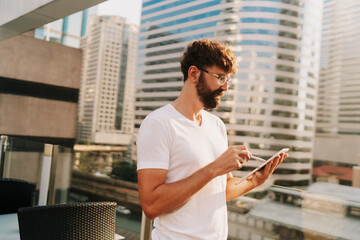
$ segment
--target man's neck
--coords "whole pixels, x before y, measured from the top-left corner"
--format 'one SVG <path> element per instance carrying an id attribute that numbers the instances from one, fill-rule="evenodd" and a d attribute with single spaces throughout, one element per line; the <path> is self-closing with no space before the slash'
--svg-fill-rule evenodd
<path id="1" fill-rule="evenodd" d="M 192 121 L 199 122 L 199 120 L 201 125 L 201 115 L 200 111 L 203 109 L 203 105 L 198 98 L 197 94 L 191 91 L 188 91 L 185 86 L 176 100 L 172 102 L 172 104 L 177 111 L 187 118 Z"/>

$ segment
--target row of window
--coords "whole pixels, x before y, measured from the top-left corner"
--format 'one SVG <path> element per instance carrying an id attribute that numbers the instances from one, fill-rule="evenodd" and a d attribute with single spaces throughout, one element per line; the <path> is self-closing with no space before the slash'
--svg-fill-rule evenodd
<path id="1" fill-rule="evenodd" d="M 228 132 L 229 140 L 229 145 L 245 145 L 250 147 L 253 151 L 258 150 L 267 150 L 276 151 L 276 152 L 283 148 L 288 148 L 290 147 L 291 152 L 295 152 L 310 153 L 312 152 L 312 147 L 288 146 L 290 145 L 288 144 L 284 145 L 280 144 L 274 144 L 276 143 L 271 144 L 261 143 L 244 142 L 245 137 L 250 137 L 248 136 L 253 134 L 250 132 L 246 132 L 242 135 L 239 137 L 235 135 L 231 132 Z M 301 157 L 296 158 L 292 156 L 290 156 L 286 161 L 290 160 L 291 159 L 303 159 L 305 158 Z M 267 137 L 266 137 L 260 136 L 264 139 L 275 139 L 273 138 L 268 137 L 269 135 L 266 135 Z M 235 138 L 240 139 L 242 139 L 238 141 L 233 139 L 236 139 Z M 259 138 L 259 136 L 254 136 L 254 138 Z M 297 162 L 295 161 L 293 160 L 293 162 Z"/>
<path id="2" fill-rule="evenodd" d="M 240 12 L 240 13 L 244 12 L 275 13 L 299 18 L 303 18 L 303 14 L 293 10 L 274 7 L 247 6 L 245 6 L 238 8 L 234 7 L 225 9 L 224 11 L 218 10 L 225 13 L 223 14 L 228 14 L 230 10 L 232 14 L 233 13 Z M 176 10 L 158 15 L 148 18 L 142 20 L 140 24 L 145 24 L 146 22 L 150 22 L 175 16 L 184 14 L 189 12 L 203 9 L 209 7 L 215 6 L 220 4 L 220 1 L 216 0 L 217 1 L 211 1 L 197 5 L 193 6 L 189 6 L 182 9 Z M 148 10 L 142 12 L 142 16 L 145 16 L 152 12 L 158 12 L 157 7 L 152 9 Z M 167 6 L 169 7 L 165 9 L 171 9 L 172 6 Z"/>

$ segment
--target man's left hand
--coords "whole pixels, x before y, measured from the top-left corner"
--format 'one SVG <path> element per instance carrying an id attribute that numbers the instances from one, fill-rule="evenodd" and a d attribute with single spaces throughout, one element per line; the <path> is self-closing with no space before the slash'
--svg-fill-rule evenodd
<path id="1" fill-rule="evenodd" d="M 262 169 L 256 172 L 249 178 L 248 179 L 254 186 L 258 186 L 262 184 L 266 181 L 282 162 L 284 159 L 288 157 L 288 154 L 286 153 L 282 153 L 270 162 Z"/>

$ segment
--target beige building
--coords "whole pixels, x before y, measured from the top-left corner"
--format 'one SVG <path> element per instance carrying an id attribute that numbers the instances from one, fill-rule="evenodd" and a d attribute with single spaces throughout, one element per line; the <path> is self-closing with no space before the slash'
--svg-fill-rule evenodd
<path id="1" fill-rule="evenodd" d="M 318 95 L 318 99 L 315 146 L 314 149 L 314 156 L 315 164 L 352 167 L 359 166 L 360 150 L 360 77 L 359 65 L 360 63 L 360 49 L 359 45 L 360 39 L 359 15 L 360 5 L 359 1 L 343 0 L 326 0 L 324 4 L 322 40 L 321 65 Z M 359 167 L 353 169 L 353 186 L 360 186 L 360 177 Z"/>
<path id="2" fill-rule="evenodd" d="M 26 137 L 43 142 L 71 146 L 75 143 L 76 131 L 77 104 L 80 85 L 81 62 L 82 58 L 81 50 L 68 47 L 50 42 L 36 39 L 31 36 L 33 32 L 28 33 L 30 34 L 16 36 L 0 42 L 0 74 L 1 78 L 0 103 L 0 134 L 22 137 Z"/>
<path id="3" fill-rule="evenodd" d="M 90 17 L 87 36 L 83 38 L 81 45 L 83 52 L 83 61 L 82 80 L 80 96 L 78 140 L 105 144 L 129 144 L 133 130 L 133 112 L 134 96 L 135 74 L 138 27 L 130 23 L 124 18 L 117 16 L 101 16 L 91 15 Z"/>

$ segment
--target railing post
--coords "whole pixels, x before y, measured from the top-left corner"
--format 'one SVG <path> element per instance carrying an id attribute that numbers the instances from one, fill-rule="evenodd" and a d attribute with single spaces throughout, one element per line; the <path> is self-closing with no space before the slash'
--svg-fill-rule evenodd
<path id="1" fill-rule="evenodd" d="M 59 145 L 53 145 L 52 147 L 51 160 L 50 171 L 49 180 L 48 197 L 47 201 L 47 205 L 51 205 L 55 204 L 55 191 L 56 189 L 55 184 L 56 176 L 57 162 L 59 150 Z"/>
<path id="2" fill-rule="evenodd" d="M 44 149 L 44 153 L 42 163 L 41 175 L 40 182 L 39 197 L 38 204 L 39 206 L 46 205 L 47 205 L 49 185 L 51 166 L 52 157 L 53 151 L 53 145 L 49 144 L 45 144 Z"/>
<path id="3" fill-rule="evenodd" d="M 0 137 L 0 178 L 3 178 L 4 173 L 5 159 L 5 155 L 6 149 L 8 142 L 8 137 L 4 135 L 3 135 L 1 136 Z"/>
<path id="4" fill-rule="evenodd" d="M 152 221 L 146 217 L 146 216 L 144 212 L 142 212 L 141 229 L 141 233 L 140 240 L 151 240 L 151 239 Z"/>

